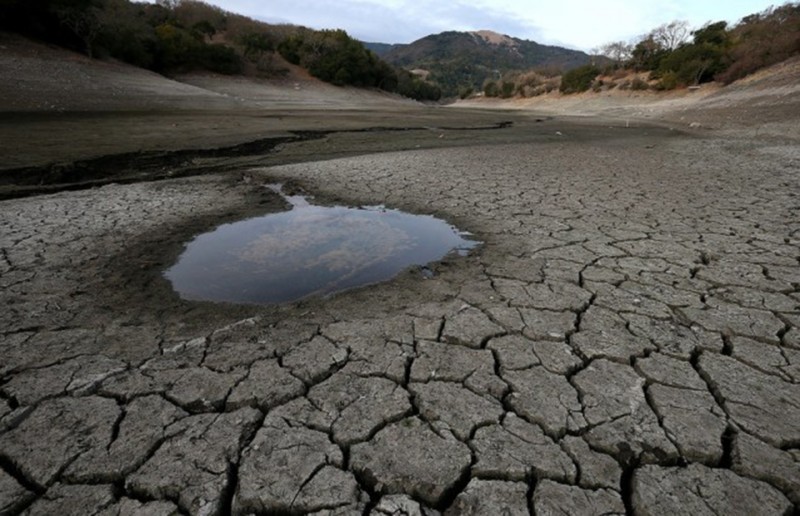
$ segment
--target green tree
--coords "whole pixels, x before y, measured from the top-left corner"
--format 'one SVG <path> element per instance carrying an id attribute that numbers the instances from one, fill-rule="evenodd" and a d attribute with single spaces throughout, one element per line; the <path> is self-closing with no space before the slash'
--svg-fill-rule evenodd
<path id="1" fill-rule="evenodd" d="M 567 94 L 584 92 L 590 88 L 595 78 L 600 74 L 600 70 L 593 65 L 587 65 L 573 69 L 563 75 L 560 87 L 560 91 Z"/>
<path id="2" fill-rule="evenodd" d="M 727 28 L 727 23 L 723 21 L 707 25 L 693 32 L 693 43 L 684 44 L 668 53 L 661 59 L 657 70 L 658 76 L 662 78 L 661 87 L 667 89 L 678 86 L 692 85 L 710 81 L 718 74 L 726 70 L 729 64 L 730 37 Z"/>
<path id="3" fill-rule="evenodd" d="M 500 88 L 500 96 L 503 98 L 509 98 L 514 95 L 515 87 L 515 83 L 512 81 L 503 81 Z"/>
<path id="4" fill-rule="evenodd" d="M 238 43 L 244 48 L 244 56 L 249 59 L 256 61 L 266 52 L 273 51 L 275 48 L 275 41 L 267 32 L 250 32 L 238 37 Z"/>
<path id="5" fill-rule="evenodd" d="M 486 97 L 498 97 L 500 93 L 500 89 L 495 81 L 487 80 L 483 86 L 483 92 Z"/>
<path id="6" fill-rule="evenodd" d="M 175 69 L 187 68 L 191 57 L 198 49 L 202 44 L 187 31 L 169 23 L 159 25 L 155 29 L 158 44 L 157 67 L 163 71 Z"/>
<path id="7" fill-rule="evenodd" d="M 440 100 L 442 93 L 439 87 L 424 80 L 405 70 L 400 70 L 397 72 L 398 82 L 396 92 L 406 97 L 421 101 L 436 101 Z"/>
<path id="8" fill-rule="evenodd" d="M 196 33 L 201 35 L 205 39 L 211 40 L 217 32 L 216 27 L 207 20 L 202 20 L 192 25 L 192 31 Z"/>
<path id="9" fill-rule="evenodd" d="M 668 54 L 668 50 L 655 40 L 653 36 L 647 36 L 636 44 L 633 49 L 631 55 L 631 60 L 634 67 L 637 71 L 656 70 L 659 66 L 661 60 Z"/>
<path id="10" fill-rule="evenodd" d="M 306 31 L 298 32 L 284 39 L 278 46 L 278 50 L 289 62 L 303 66 L 314 76 L 322 80 L 338 85 L 350 85 L 364 87 L 380 87 L 389 88 L 394 85 L 395 79 L 387 70 L 387 66 L 359 42 L 351 38 L 344 30 Z"/>

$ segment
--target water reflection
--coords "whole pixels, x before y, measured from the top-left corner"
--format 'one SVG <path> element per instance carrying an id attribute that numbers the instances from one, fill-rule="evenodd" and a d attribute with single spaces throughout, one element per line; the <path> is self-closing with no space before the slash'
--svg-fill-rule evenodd
<path id="1" fill-rule="evenodd" d="M 439 260 L 452 251 L 464 255 L 479 243 L 467 239 L 452 226 L 441 220 L 430 216 L 410 214 L 381 207 L 350 208 L 314 206 L 301 197 L 286 197 L 294 205 L 291 211 L 268 215 L 221 226 L 211 232 L 196 237 L 188 246 L 175 265 L 164 273 L 183 299 L 218 301 L 254 304 L 272 304 L 299 300 L 307 297 L 327 295 L 356 287 L 388 280 L 409 266 L 421 266 Z"/>

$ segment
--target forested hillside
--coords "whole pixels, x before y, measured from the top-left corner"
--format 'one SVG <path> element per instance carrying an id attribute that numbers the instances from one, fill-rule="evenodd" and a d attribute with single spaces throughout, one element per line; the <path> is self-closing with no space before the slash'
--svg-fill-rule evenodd
<path id="1" fill-rule="evenodd" d="M 377 88 L 422 100 L 438 100 L 440 89 L 405 71 L 389 65 L 341 30 L 317 31 L 295 26 L 266 24 L 198 1 L 186 0 L 160 0 L 154 4 L 124 0 L 0 0 L 0 29 L 22 33 L 26 36 L 76 50 L 97 58 L 111 57 L 164 74 L 201 70 L 224 74 L 252 74 L 269 77 L 282 74 L 281 59 L 276 58 L 278 52 L 288 61 L 306 68 L 314 76 L 337 85 Z"/>
<path id="2" fill-rule="evenodd" d="M 428 36 L 406 46 L 359 42 L 341 30 L 313 30 L 297 26 L 267 24 L 194 0 L 158 0 L 155 4 L 125 0 L 0 0 L 0 30 L 19 32 L 27 36 L 82 52 L 94 58 L 114 58 L 167 75 L 195 70 L 273 77 L 286 73 L 288 62 L 306 69 L 315 77 L 336 85 L 376 88 L 424 101 L 480 93 L 490 97 L 535 96 L 558 89 L 565 93 L 616 88 L 669 90 L 714 81 L 728 83 L 800 53 L 800 3 L 792 2 L 746 17 L 733 26 L 723 21 L 692 29 L 686 22 L 677 21 L 660 26 L 631 42 L 611 42 L 598 49 L 596 55 L 536 43 L 488 31 L 444 33 Z"/>
<path id="3" fill-rule="evenodd" d="M 677 21 L 659 26 L 635 42 L 611 42 L 599 50 L 612 61 L 612 65 L 603 69 L 595 66 L 575 70 L 563 77 L 561 90 L 568 93 L 602 87 L 597 78 L 599 74 L 618 75 L 622 72 L 644 73 L 647 79 L 637 87 L 665 90 L 696 85 L 712 81 L 728 84 L 756 71 L 800 54 L 800 2 L 791 2 L 743 18 L 733 26 L 724 21 L 714 22 L 692 30 L 686 22 Z"/>
<path id="4" fill-rule="evenodd" d="M 497 78 L 485 80 L 480 93 L 489 97 L 533 97 L 559 89 L 564 94 L 578 93 L 590 90 L 597 92 L 615 89 L 663 91 L 694 86 L 713 81 L 728 84 L 752 73 L 800 54 L 800 2 L 791 2 L 745 17 L 733 26 L 724 21 L 709 23 L 693 30 L 687 22 L 675 21 L 661 25 L 631 42 L 619 41 L 609 43 L 600 47 L 591 62 L 564 72 L 559 78 L 552 70 L 541 69 L 508 71 Z"/>
<path id="5" fill-rule="evenodd" d="M 447 96 L 463 95 L 467 92 L 480 90 L 487 80 L 494 80 L 504 74 L 514 71 L 534 69 L 548 69 L 558 73 L 589 63 L 593 58 L 584 52 L 553 46 L 549 46 L 488 31 L 466 32 L 455 32 L 451 31 L 425 37 L 408 45 L 394 45 L 383 57 L 392 64 L 410 69 L 423 69 L 429 73 L 429 79 L 439 85 Z"/>

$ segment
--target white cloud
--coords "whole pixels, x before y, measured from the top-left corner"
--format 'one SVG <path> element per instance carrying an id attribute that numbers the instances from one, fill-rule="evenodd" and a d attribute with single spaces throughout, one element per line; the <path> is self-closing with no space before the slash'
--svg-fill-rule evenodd
<path id="1" fill-rule="evenodd" d="M 662 0 L 655 2 L 636 0 L 558 0 L 554 1 L 510 0 L 501 3 L 489 0 L 416 0 L 340 0 L 333 2 L 326 0 L 207 0 L 225 9 L 271 21 L 289 22 L 316 28 L 343 28 L 355 37 L 366 40 L 391 43 L 408 42 L 430 34 L 450 30 L 466 30 L 487 29 L 547 44 L 557 44 L 588 50 L 610 41 L 631 39 L 648 32 L 659 25 L 676 19 L 687 20 L 695 28 L 708 21 L 727 20 L 733 22 L 748 14 L 760 11 L 781 0 Z"/>

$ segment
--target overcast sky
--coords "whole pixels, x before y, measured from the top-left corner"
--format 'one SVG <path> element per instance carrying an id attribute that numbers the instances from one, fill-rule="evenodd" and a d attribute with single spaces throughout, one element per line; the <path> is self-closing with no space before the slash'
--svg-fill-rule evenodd
<path id="1" fill-rule="evenodd" d="M 509 0 L 502 2 L 486 0 L 204 0 L 225 9 L 270 22 L 284 22 L 315 28 L 342 28 L 355 38 L 365 41 L 389 43 L 408 43 L 425 36 L 449 30 L 465 31 L 487 29 L 523 39 L 533 40 L 540 43 L 561 45 L 588 51 L 606 42 L 632 39 L 664 23 L 675 20 L 687 20 L 695 29 L 707 22 L 725 20 L 733 23 L 747 15 L 762 11 L 772 5 L 781 5 L 783 0 L 551 0 Z"/>

